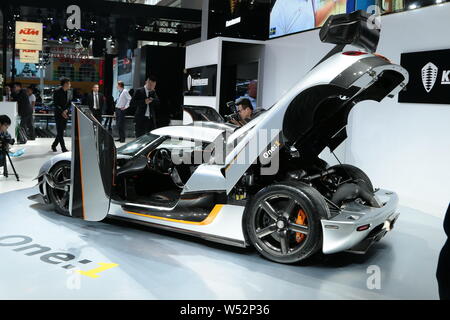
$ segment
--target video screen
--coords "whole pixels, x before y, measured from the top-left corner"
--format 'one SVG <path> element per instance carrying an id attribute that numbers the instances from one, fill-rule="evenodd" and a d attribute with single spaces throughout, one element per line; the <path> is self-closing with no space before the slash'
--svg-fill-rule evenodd
<path id="1" fill-rule="evenodd" d="M 266 40 L 267 38 L 267 31 L 269 27 L 269 18 L 270 0 L 209 0 L 208 38 L 209 39 L 220 36 L 225 37 Z"/>
<path id="2" fill-rule="evenodd" d="M 23 63 L 17 58 L 16 57 L 15 65 L 17 72 L 16 76 L 20 78 L 35 78 L 39 77 L 39 75 L 35 64 L 31 63 Z"/>
<path id="3" fill-rule="evenodd" d="M 271 7 L 270 17 L 269 38 L 273 38 L 321 27 L 330 15 L 349 13 L 358 10 L 366 10 L 375 3 L 375 0 L 272 0 Z"/>

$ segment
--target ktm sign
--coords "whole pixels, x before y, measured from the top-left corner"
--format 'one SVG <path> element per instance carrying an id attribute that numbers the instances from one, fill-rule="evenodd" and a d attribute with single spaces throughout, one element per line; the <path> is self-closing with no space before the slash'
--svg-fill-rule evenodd
<path id="1" fill-rule="evenodd" d="M 19 32 L 20 35 L 35 35 L 35 36 L 39 35 L 39 30 L 38 30 L 31 28 L 24 28 L 26 29 L 21 29 Z"/>
<path id="2" fill-rule="evenodd" d="M 20 21 L 16 21 L 16 36 L 15 40 L 17 49 L 22 49 L 35 50 L 42 51 L 42 44 L 43 38 L 42 36 L 43 32 L 43 28 L 42 23 L 37 23 Z"/>
<path id="3" fill-rule="evenodd" d="M 33 50 L 21 49 L 19 55 L 21 64 L 22 63 L 38 63 L 39 61 L 39 51 L 35 50 Z"/>

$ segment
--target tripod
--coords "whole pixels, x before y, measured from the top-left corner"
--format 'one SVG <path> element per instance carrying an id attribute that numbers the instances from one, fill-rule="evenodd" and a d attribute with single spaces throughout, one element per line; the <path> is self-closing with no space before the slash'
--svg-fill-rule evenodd
<path id="1" fill-rule="evenodd" d="M 10 164 L 12 168 L 17 181 L 21 181 L 19 180 L 19 176 L 16 171 L 12 161 L 10 157 L 9 152 L 4 149 L 0 149 L 0 154 L 3 153 L 5 157 L 4 160 L 3 166 L 4 168 L 4 172 L 3 174 L 7 179 L 9 175 L 8 173 L 8 169 L 6 159 L 8 159 Z"/>

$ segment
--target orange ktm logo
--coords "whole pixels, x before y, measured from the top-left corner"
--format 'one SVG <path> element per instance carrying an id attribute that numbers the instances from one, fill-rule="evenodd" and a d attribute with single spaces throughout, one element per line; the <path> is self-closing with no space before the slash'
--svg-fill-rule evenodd
<path id="1" fill-rule="evenodd" d="M 39 35 L 39 30 L 37 30 L 33 28 L 24 28 L 19 31 L 19 34 L 28 35 L 37 35 L 35 36 Z"/>

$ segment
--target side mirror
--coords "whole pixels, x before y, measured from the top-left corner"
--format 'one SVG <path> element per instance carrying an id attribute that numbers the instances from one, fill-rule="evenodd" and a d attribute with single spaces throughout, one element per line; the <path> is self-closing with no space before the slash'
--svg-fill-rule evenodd
<path id="1" fill-rule="evenodd" d="M 380 29 L 369 27 L 368 20 L 371 15 L 363 10 L 359 10 L 348 14 L 331 15 L 324 24 L 320 31 L 320 38 L 322 42 L 340 45 L 352 45 L 366 50 L 370 52 L 375 52 L 378 45 L 380 33 Z"/>

